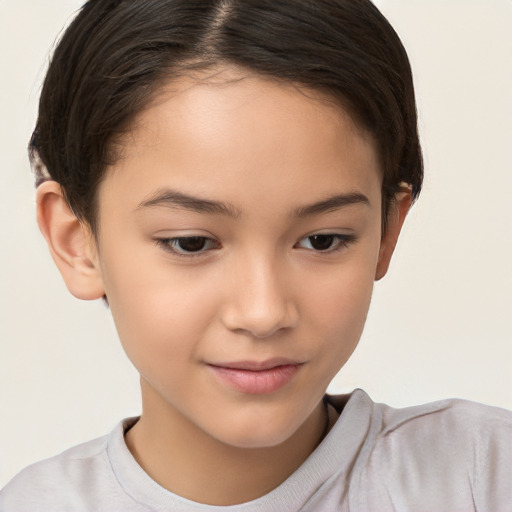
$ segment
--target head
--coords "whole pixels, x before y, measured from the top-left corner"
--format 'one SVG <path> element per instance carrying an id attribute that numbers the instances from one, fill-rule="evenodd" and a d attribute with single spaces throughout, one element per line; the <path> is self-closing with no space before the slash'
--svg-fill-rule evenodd
<path id="1" fill-rule="evenodd" d="M 411 185 L 413 200 L 421 190 L 423 167 L 418 137 L 415 101 L 411 72 L 406 52 L 394 30 L 369 0 L 308 1 L 294 0 L 280 2 L 220 0 L 205 1 L 173 0 L 149 0 L 143 3 L 132 0 L 91 0 L 85 4 L 62 38 L 54 53 L 41 95 L 39 116 L 30 147 L 39 181 L 49 176 L 61 185 L 72 211 L 96 232 L 97 191 L 107 169 L 119 156 L 116 144 L 139 112 L 143 111 L 166 82 L 194 71 L 213 69 L 220 64 L 230 64 L 275 80 L 297 84 L 321 92 L 344 108 L 358 124 L 375 137 L 381 163 L 383 202 L 385 214 L 402 182 Z"/>
<path id="2" fill-rule="evenodd" d="M 385 275 L 406 211 L 421 189 L 422 167 L 412 81 L 407 56 L 394 30 L 368 0 L 269 1 L 93 0 L 87 2 L 65 33 L 54 54 L 41 94 L 39 117 L 30 148 L 39 181 L 38 204 L 39 223 L 71 293 L 86 300 L 107 296 L 124 347 L 141 374 L 146 405 L 157 415 L 169 410 L 218 439 L 242 446 L 277 444 L 293 434 L 315 410 L 327 385 L 353 351 L 359 339 L 369 305 L 373 280 Z M 225 368 L 246 361 L 289 367 L 297 374 L 242 384 Z M 232 420 L 229 428 L 204 409 L 223 407 Z M 250 429 L 256 418 L 274 418 L 268 429 Z"/>

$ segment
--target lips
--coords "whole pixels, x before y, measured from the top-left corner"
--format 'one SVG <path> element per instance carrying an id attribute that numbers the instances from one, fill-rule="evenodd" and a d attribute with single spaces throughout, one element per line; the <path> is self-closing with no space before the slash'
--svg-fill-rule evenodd
<path id="1" fill-rule="evenodd" d="M 222 383 L 240 392 L 250 394 L 267 394 L 275 392 L 287 385 L 301 369 L 303 363 L 288 359 L 279 358 L 260 362 L 256 361 L 249 361 L 227 362 L 206 365 Z"/>

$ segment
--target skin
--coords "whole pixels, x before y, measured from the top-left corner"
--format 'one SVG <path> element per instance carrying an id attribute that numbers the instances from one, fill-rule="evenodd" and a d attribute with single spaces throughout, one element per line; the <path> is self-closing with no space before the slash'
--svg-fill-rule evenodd
<path id="1" fill-rule="evenodd" d="M 203 83 L 188 77 L 166 85 L 152 105 L 138 116 L 123 145 L 122 158 L 108 170 L 99 190 L 99 231 L 96 237 L 70 213 L 57 183 L 47 182 L 38 189 L 38 221 L 70 292 L 82 299 L 96 299 L 106 293 L 123 347 L 141 375 L 143 411 L 140 421 L 126 435 L 127 446 L 147 473 L 164 487 L 188 499 L 214 505 L 230 505 L 256 499 L 282 483 L 313 451 L 325 431 L 326 417 L 321 400 L 330 382 L 354 351 L 364 326 L 374 281 L 385 274 L 404 218 L 410 205 L 410 192 L 403 190 L 390 212 L 387 232 L 381 233 L 381 177 L 375 144 L 371 136 L 359 128 L 345 112 L 314 93 L 227 68 L 214 79 Z M 219 378 L 210 365 L 240 361 L 264 361 L 278 357 L 301 362 L 292 379 L 275 392 L 254 394 L 238 391 Z M 203 250 L 180 255 L 178 237 L 206 237 Z M 196 201 L 176 202 L 179 193 L 218 204 L 208 208 Z M 349 204 L 338 203 L 322 209 L 321 203 L 332 196 L 349 197 Z M 327 245 L 327 250 L 317 250 L 312 244 L 316 239 Z M 311 239 L 316 234 L 336 236 Z"/>

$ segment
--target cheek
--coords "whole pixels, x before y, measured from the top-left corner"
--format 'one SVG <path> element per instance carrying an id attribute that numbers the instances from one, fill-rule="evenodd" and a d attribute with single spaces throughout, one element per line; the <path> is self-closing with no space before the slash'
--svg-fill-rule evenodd
<path id="1" fill-rule="evenodd" d="M 121 342 L 129 358 L 143 376 L 153 372 L 166 374 L 179 372 L 183 361 L 194 359 L 202 338 L 217 310 L 214 294 L 205 293 L 204 280 L 191 279 L 179 272 L 173 272 L 166 262 L 144 266 L 127 263 L 123 266 L 116 259 L 116 265 L 106 269 L 106 288 L 111 310 Z"/>
<path id="2" fill-rule="evenodd" d="M 318 301 L 318 308 L 320 308 L 318 331 L 322 333 L 324 338 L 329 346 L 324 353 L 332 356 L 336 355 L 335 359 L 344 364 L 357 345 L 363 330 L 369 307 L 373 285 L 373 281 L 369 281 L 363 287 L 361 282 L 357 282 L 355 287 L 350 287 L 346 281 L 344 290 L 335 290 L 331 295 L 331 300 Z"/>
<path id="3" fill-rule="evenodd" d="M 317 312 L 317 318 L 320 324 L 327 328 L 332 325 L 359 323 L 365 318 L 371 297 L 373 286 L 373 280 L 365 275 L 359 276 L 354 272 L 342 272 L 334 276 L 328 281 L 321 286 L 315 287 L 315 290 L 310 292 L 309 301 L 313 306 Z"/>
<path id="4" fill-rule="evenodd" d="M 354 255 L 353 261 L 349 262 L 334 269 L 330 269 L 323 278 L 319 276 L 309 287 L 308 301 L 312 319 L 314 323 L 310 326 L 310 332 L 315 333 L 318 338 L 318 343 L 324 345 L 320 355 L 335 374 L 347 360 L 355 349 L 363 331 L 372 295 L 376 260 L 376 255 L 366 259 L 361 255 Z"/>
<path id="5" fill-rule="evenodd" d="M 369 243 L 361 243 L 358 249 L 347 254 L 345 259 L 320 269 L 308 278 L 308 301 L 316 310 L 319 321 L 324 324 L 327 329 L 329 325 L 350 324 L 358 324 L 365 320 L 371 297 L 373 288 L 376 265 L 378 257 L 378 248 L 373 244 L 369 247 Z"/>

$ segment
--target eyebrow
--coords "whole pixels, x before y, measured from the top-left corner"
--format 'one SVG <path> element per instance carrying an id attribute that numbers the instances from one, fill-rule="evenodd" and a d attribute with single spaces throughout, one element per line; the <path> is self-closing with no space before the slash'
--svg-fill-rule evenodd
<path id="1" fill-rule="evenodd" d="M 337 210 L 355 204 L 363 204 L 370 207 L 370 200 L 364 195 L 357 192 L 345 194 L 337 194 L 320 201 L 304 206 L 297 208 L 294 213 L 298 217 L 303 217 L 310 216 Z"/>
<path id="2" fill-rule="evenodd" d="M 166 189 L 158 192 L 148 199 L 140 203 L 138 208 L 149 207 L 162 207 L 183 209 L 199 213 L 203 213 L 221 215 L 237 218 L 240 216 L 241 212 L 231 204 L 195 197 L 174 190 Z"/>
<path id="3" fill-rule="evenodd" d="M 149 198 L 140 203 L 137 209 L 149 207 L 163 207 L 179 209 L 185 209 L 194 212 L 229 216 L 236 219 L 240 217 L 241 211 L 231 204 L 200 198 L 169 189 L 159 191 Z M 337 194 L 317 202 L 296 208 L 293 213 L 297 217 L 305 217 L 337 210 L 355 204 L 362 204 L 370 206 L 370 202 L 366 196 L 357 192 L 343 194 Z"/>

